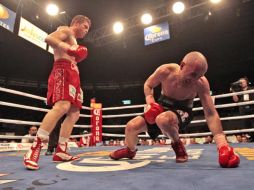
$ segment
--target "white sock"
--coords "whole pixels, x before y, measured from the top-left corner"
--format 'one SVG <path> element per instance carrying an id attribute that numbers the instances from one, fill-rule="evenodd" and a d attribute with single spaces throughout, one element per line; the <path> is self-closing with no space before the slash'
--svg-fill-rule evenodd
<path id="1" fill-rule="evenodd" d="M 69 138 L 61 137 L 60 135 L 58 143 L 59 142 L 61 144 L 65 144 L 63 143 L 68 142 Z"/>
<path id="2" fill-rule="evenodd" d="M 62 151 L 66 151 L 67 149 L 66 143 L 68 142 L 69 138 L 61 137 L 60 135 L 59 140 L 59 145 L 62 150 Z"/>
<path id="3" fill-rule="evenodd" d="M 39 128 L 37 134 L 38 137 L 42 140 L 48 140 L 49 138 L 49 132 L 41 128 Z"/>

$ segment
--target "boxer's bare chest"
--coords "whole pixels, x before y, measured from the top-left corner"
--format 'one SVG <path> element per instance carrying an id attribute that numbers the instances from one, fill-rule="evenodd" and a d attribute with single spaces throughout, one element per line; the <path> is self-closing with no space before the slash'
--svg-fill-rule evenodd
<path id="1" fill-rule="evenodd" d="M 69 44 L 70 45 L 77 45 L 77 41 L 74 36 L 69 36 L 71 37 L 67 38 L 65 42 Z"/>
<path id="2" fill-rule="evenodd" d="M 162 91 L 163 95 L 168 96 L 166 97 L 172 98 L 178 100 L 182 100 L 191 99 L 195 98 L 197 94 L 196 91 L 195 85 L 191 85 L 185 86 L 181 85 L 180 82 L 175 79 L 170 78 L 162 82 Z"/>
<path id="3" fill-rule="evenodd" d="M 56 49 L 54 52 L 54 54 L 55 60 L 63 58 L 67 59 L 71 61 L 75 62 L 74 58 L 70 57 L 66 52 L 59 49 Z M 73 37 L 75 36 L 71 36 L 67 38 L 64 42 L 70 45 L 77 45 L 77 42 L 75 38 Z"/>

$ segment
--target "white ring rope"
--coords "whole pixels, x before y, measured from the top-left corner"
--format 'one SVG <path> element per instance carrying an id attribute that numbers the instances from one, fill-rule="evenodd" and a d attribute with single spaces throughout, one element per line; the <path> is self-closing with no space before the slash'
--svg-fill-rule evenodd
<path id="1" fill-rule="evenodd" d="M 50 110 L 48 109 L 40 108 L 31 106 L 27 106 L 19 104 L 7 102 L 0 101 L 0 105 L 12 107 L 26 109 L 31 110 L 44 112 L 48 112 Z"/>
<path id="2" fill-rule="evenodd" d="M 102 115 L 102 118 L 115 118 L 124 117 L 139 116 L 143 114 L 143 112 L 141 113 L 136 113 L 128 114 L 124 114 L 110 115 Z"/>
<path id="3" fill-rule="evenodd" d="M 248 129 L 234 130 L 230 130 L 224 131 L 223 130 L 224 134 L 228 135 L 233 134 L 241 133 L 254 132 L 254 131 L 253 127 L 252 129 Z M 184 134 L 179 134 L 180 137 L 202 137 L 206 136 L 211 135 L 213 134 L 210 132 L 205 132 L 203 133 Z M 118 134 L 106 133 L 102 133 L 103 136 L 112 137 L 125 137 L 125 135 L 123 134 Z M 138 135 L 138 137 L 145 137 L 150 138 L 150 136 L 148 135 Z M 163 135 L 159 135 L 158 137 L 160 138 L 164 137 L 164 138 L 167 136 Z"/>
<path id="4" fill-rule="evenodd" d="M 24 105 L 7 102 L 0 101 L 0 105 L 13 107 L 33 110 L 38 111 L 47 112 L 50 110 L 48 109 L 41 108 L 30 106 L 26 106 Z M 0 87 L 0 91 L 6 92 L 14 94 L 32 98 L 45 101 L 47 99 L 46 98 L 18 91 Z M 0 119 L 0 122 L 5 123 L 13 124 L 36 125 L 40 125 L 41 123 L 42 122 L 23 121 L 19 120 L 7 119 Z M 245 101 L 247 102 L 232 103 L 220 105 L 215 105 L 216 108 L 223 108 L 239 106 L 246 105 L 254 104 L 254 101 Z M 225 94 L 213 96 L 213 98 L 218 98 L 229 97 L 233 95 L 238 95 L 254 93 L 254 90 L 248 90 L 246 91 L 236 92 Z M 130 106 L 126 106 L 114 107 L 102 108 L 103 111 L 112 110 L 126 109 L 135 108 L 142 108 L 146 105 L 134 105 Z M 140 113 L 125 114 L 111 115 L 107 115 L 101 116 L 104 118 L 109 118 L 128 117 L 142 115 L 143 113 L 144 112 Z M 250 114 L 252 115 L 245 115 L 221 118 L 221 120 L 234 120 L 243 119 L 254 118 L 254 114 Z M 254 129 L 244 129 L 242 130 L 238 130 L 224 131 L 225 134 L 230 134 L 244 132 L 253 132 L 254 130 Z M 184 137 L 184 136 L 188 137 L 197 136 L 212 135 L 211 131 L 206 133 L 186 134 L 181 134 L 180 136 Z M 127 126 L 125 125 L 104 125 L 101 127 L 106 128 L 124 128 Z M 106 136 L 113 136 L 124 137 L 124 135 L 111 134 L 107 133 L 104 133 L 101 135 Z M 84 128 L 91 128 L 91 125 L 76 125 L 73 127 Z M 193 123 L 203 123 L 207 121 L 204 119 L 202 120 L 197 120 L 190 122 Z M 5 137 L 10 137 L 14 138 L 16 137 L 20 137 L 20 136 L 12 136 L 0 135 L 0 138 Z M 193 108 L 193 111 L 198 111 L 203 109 L 203 107 L 196 107 L 198 108 Z M 80 113 L 80 117 L 91 117 L 91 115 L 81 114 Z M 84 106 L 82 106 L 82 108 L 88 110 L 92 110 L 92 108 Z M 141 137 L 149 137 L 146 135 L 138 135 Z M 194 101 L 198 101 L 200 99 L 195 97 Z M 21 136 L 23 139 L 24 137 L 25 136 Z M 78 136 L 77 137 L 80 137 L 80 135 Z M 162 134 L 161 137 L 163 136 Z"/>
<path id="5" fill-rule="evenodd" d="M 237 92 L 235 92 L 223 94 L 212 96 L 215 98 L 219 98 L 230 97 L 234 95 L 238 95 L 249 94 L 254 93 L 254 89 L 250 90 L 243 91 Z"/>
<path id="6" fill-rule="evenodd" d="M 250 105 L 254 104 L 254 101 L 245 101 L 247 102 L 231 103 L 220 105 L 215 105 L 215 108 L 224 108 L 233 107 L 245 105 Z M 139 113 L 125 114 L 109 115 L 103 115 L 102 118 L 113 118 L 124 117 L 128 117 L 141 115 L 144 113 L 142 112 L 143 113 Z M 198 108 L 193 108 L 192 111 L 198 111 L 203 110 L 203 107 L 196 107 Z"/>
<path id="7" fill-rule="evenodd" d="M 180 137 L 201 137 L 211 135 L 213 134 L 210 132 L 203 132 L 205 133 L 201 133 L 185 134 L 179 134 Z M 254 129 L 242 129 L 240 130 L 230 130 L 224 131 L 224 134 L 228 135 L 233 134 L 241 133 L 254 132 Z M 16 136 L 4 135 L 0 135 L 0 139 L 23 139 L 21 138 L 31 139 L 35 137 L 23 136 Z M 125 135 L 123 134 L 118 134 L 106 133 L 102 133 L 102 136 L 109 137 L 125 137 Z M 73 135 L 69 138 L 77 138 L 85 136 L 91 136 L 91 134 L 86 134 L 84 135 Z M 138 135 L 138 137 L 145 137 L 150 138 L 150 136 L 148 135 Z M 158 135 L 159 138 L 165 137 L 167 136 L 162 135 Z"/>
<path id="8" fill-rule="evenodd" d="M 3 123 L 13 124 L 24 125 L 37 125 L 37 126 L 41 124 L 41 122 L 26 121 L 19 120 L 7 119 L 2 119 L 1 117 L 0 122 Z"/>
<path id="9" fill-rule="evenodd" d="M 6 102 L 0 101 L 0 105 L 19 108 L 25 109 L 38 111 L 47 112 L 50 110 L 48 109 L 40 108 L 31 106 L 27 106 L 19 104 L 17 104 Z M 232 103 L 221 105 L 214 106 L 217 108 L 236 107 L 234 106 L 249 105 L 254 104 L 254 101 L 247 101 L 249 102 Z M 102 118 L 112 118 L 127 117 L 138 116 L 143 114 L 143 112 L 141 113 L 126 114 L 108 115 L 103 115 Z M 80 117 L 89 118 L 91 118 L 91 115 L 84 114 L 80 114 Z M 193 111 L 196 111 L 203 110 L 203 107 L 199 107 L 197 108 L 193 108 Z"/>
<path id="10" fill-rule="evenodd" d="M 124 128 L 127 126 L 125 125 L 102 125 L 102 128 Z"/>
<path id="11" fill-rule="evenodd" d="M 36 137 L 34 136 L 18 136 L 4 135 L 0 135 L 0 139 L 33 139 Z M 90 136 L 93 134 L 84 134 L 82 135 L 71 135 L 70 138 L 76 138 Z"/>
<path id="12" fill-rule="evenodd" d="M 243 115 L 239 116 L 225 117 L 219 119 L 223 121 L 228 120 L 232 120 L 245 119 L 254 118 L 254 114 L 250 114 L 252 115 Z M 204 120 L 199 120 L 191 121 L 191 123 L 202 123 L 206 122 L 205 118 Z"/>
<path id="13" fill-rule="evenodd" d="M 44 102 L 48 100 L 44 97 L 39 96 L 30 94 L 29 93 L 25 93 L 20 91 L 8 89 L 6 88 L 0 87 L 0 91 L 6 92 L 9 93 L 18 95 L 28 97 L 35 99 L 44 101 Z M 82 106 L 82 109 L 91 110 L 92 110 L 90 107 Z"/>
<path id="14" fill-rule="evenodd" d="M 102 108 L 103 111 L 110 110 L 116 110 L 123 109 L 138 108 L 143 108 L 147 105 L 145 104 L 141 105 L 138 105 L 126 106 L 112 107 Z"/>
<path id="15" fill-rule="evenodd" d="M 46 101 L 46 98 L 30 94 L 18 91 L 0 87 L 0 91 L 2 91 L 19 95 L 33 98 Z M 33 110 L 46 112 L 50 110 L 46 109 L 29 106 L 23 106 L 19 104 L 10 103 L 1 101 L 0 104 L 0 105 L 16 107 L 25 109 L 29 109 Z M 254 101 L 245 101 L 247 102 L 232 103 L 220 105 L 215 105 L 216 108 L 221 108 L 232 107 L 237 106 L 254 104 Z M 215 98 L 217 98 L 228 97 L 234 95 L 239 95 L 249 93 L 254 93 L 254 90 L 246 90 L 248 91 L 243 91 L 230 93 L 226 94 L 212 96 Z M 114 107 L 102 108 L 103 111 L 111 110 L 124 109 L 137 108 L 141 108 L 145 106 L 145 104 L 141 105 L 123 106 L 118 107 Z M 124 117 L 128 117 L 135 116 L 143 114 L 144 113 L 135 113 L 131 114 L 125 114 L 111 115 L 107 115 L 101 116 L 104 118 L 111 118 Z M 198 111 L 203 110 L 203 107 L 196 107 L 198 108 L 193 108 L 193 111 Z M 80 117 L 91 117 L 91 115 L 84 114 L 80 114 Z M 88 110 L 92 110 L 92 108 L 84 106 L 81 107 Z M 194 100 L 199 100 L 199 98 L 195 98 Z"/>
<path id="16" fill-rule="evenodd" d="M 118 134 L 106 133 L 102 133 L 102 136 L 109 137 L 125 137 L 125 135 L 123 134 Z M 138 137 L 150 137 L 147 135 L 138 135 Z"/>
<path id="17" fill-rule="evenodd" d="M 48 109 L 40 108 L 31 106 L 27 106 L 19 104 L 18 104 L 7 102 L 0 101 L 0 105 L 6 106 L 19 108 L 31 110 L 44 112 L 48 112 L 50 110 Z M 91 115 L 84 114 L 80 114 L 80 117 L 91 117 Z"/>
<path id="18" fill-rule="evenodd" d="M 254 90 L 245 90 L 247 91 L 243 91 L 230 93 L 219 95 L 211 96 L 214 98 L 219 98 L 230 97 L 234 95 L 238 95 L 247 94 L 247 93 L 249 94 L 254 93 Z M 123 106 L 116 107 L 112 107 L 102 108 L 103 111 L 112 110 L 126 109 L 135 108 L 142 108 L 146 106 L 146 104 L 142 104 L 142 105 Z M 223 104 L 226 106 L 224 107 L 230 107 L 243 105 L 254 104 L 254 101 L 250 101 L 246 102 L 243 102 L 227 104 Z M 196 111 L 204 109 L 201 107 L 197 107 L 199 108 L 193 108 L 193 111 Z M 216 105 L 216 108 L 224 108 L 223 105 Z M 200 100 L 199 98 L 195 98 L 194 101 L 198 101 Z M 107 118 L 112 118 L 110 117 L 104 117 Z M 130 116 L 134 116 L 136 115 L 132 115 Z"/>
<path id="19" fill-rule="evenodd" d="M 0 122 L 3 123 L 13 124 L 24 125 L 39 125 L 42 123 L 40 122 L 24 121 L 20 120 L 6 119 L 0 119 Z M 74 127 L 79 128 L 91 128 L 91 125 L 74 125 Z"/>
<path id="20" fill-rule="evenodd" d="M 39 100 L 46 101 L 47 99 L 43 97 L 34 95 L 28 93 L 20 92 L 22 91 L 13 90 L 1 87 L 0 86 L 0 91 L 6 92 L 9 93 L 18 95 L 28 97 Z"/>
<path id="21" fill-rule="evenodd" d="M 220 105 L 215 105 L 215 108 L 224 108 L 233 107 L 245 105 L 249 105 L 254 104 L 254 101 L 247 101 L 243 102 L 235 103 L 231 103 Z M 198 108 L 193 108 L 192 111 L 198 111 L 203 110 L 203 107 L 196 107 Z"/>
<path id="22" fill-rule="evenodd" d="M 237 116 L 225 117 L 219 119 L 223 121 L 228 120 L 232 120 L 247 119 L 254 118 L 254 114 L 250 114 L 252 115 L 245 115 Z M 104 125 L 101 127 L 106 128 L 125 128 L 126 125 Z M 206 123 L 206 120 L 204 119 L 202 120 L 196 120 L 190 122 L 192 123 Z"/>
<path id="23" fill-rule="evenodd" d="M 0 101 L 0 105 L 6 106 L 19 108 L 31 110 L 38 111 L 47 112 L 50 110 L 48 109 L 41 108 L 30 106 L 26 106 L 24 105 L 7 102 Z M 245 101 L 247 102 L 232 103 L 220 105 L 217 105 L 214 107 L 218 108 L 222 108 L 233 107 L 245 105 L 250 105 L 254 104 L 254 101 Z M 102 118 L 111 118 L 128 117 L 142 115 L 143 113 L 143 112 L 141 113 L 126 114 L 108 115 L 103 115 Z M 203 107 L 196 107 L 198 108 L 193 108 L 193 111 L 198 111 L 203 110 Z M 88 118 L 92 116 L 90 115 L 84 114 L 80 114 L 80 117 L 84 117 Z M 131 106 L 133 107 L 129 107 L 129 108 L 133 108 L 136 106 Z M 123 107 L 125 107 L 124 105 Z M 140 108 L 140 105 L 139 106 Z"/>
<path id="24" fill-rule="evenodd" d="M 230 97 L 234 95 L 241 95 L 249 93 L 248 94 L 254 93 L 254 89 L 250 90 L 236 92 L 234 92 L 223 94 L 211 96 L 214 98 L 219 98 Z M 199 98 L 195 98 L 194 101 L 199 101 L 200 99 Z"/>

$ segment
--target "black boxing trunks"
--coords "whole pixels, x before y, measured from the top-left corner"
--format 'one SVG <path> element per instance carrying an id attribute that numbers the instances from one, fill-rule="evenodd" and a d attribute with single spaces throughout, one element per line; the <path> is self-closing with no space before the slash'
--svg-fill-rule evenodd
<path id="1" fill-rule="evenodd" d="M 193 118 L 192 110 L 193 106 L 193 100 L 189 99 L 185 100 L 181 100 L 181 101 L 169 98 L 163 95 L 161 95 L 158 100 L 157 103 L 163 106 L 164 110 L 167 111 L 171 111 L 175 113 L 179 121 L 179 130 L 182 129 L 186 128 Z M 157 125 L 156 124 L 152 124 L 152 125 L 146 122 L 149 136 L 153 139 L 156 139 L 161 132 L 161 131 Z M 142 115 L 143 117 L 145 116 L 143 115 Z"/>

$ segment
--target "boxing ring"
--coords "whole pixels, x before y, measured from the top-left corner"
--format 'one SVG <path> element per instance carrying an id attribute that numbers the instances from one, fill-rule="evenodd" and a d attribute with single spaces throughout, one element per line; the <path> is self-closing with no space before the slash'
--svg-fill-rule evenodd
<path id="1" fill-rule="evenodd" d="M 100 145 L 92 147 L 80 147 L 70 146 L 70 154 L 78 155 L 82 158 L 77 161 L 61 163 L 56 164 L 52 162 L 52 156 L 44 156 L 45 150 L 42 151 L 39 162 L 41 169 L 37 171 L 26 170 L 23 165 L 23 156 L 27 149 L 31 145 L 23 146 L 20 142 L 12 146 L 13 143 L 0 143 L 1 147 L 6 147 L 0 151 L 0 189 L 7 190 L 18 190 L 25 189 L 29 190 L 52 189 L 85 189 L 87 188 L 95 190 L 110 189 L 114 190 L 121 189 L 177 189 L 181 190 L 190 189 L 196 190 L 203 189 L 243 189 L 252 189 L 254 184 L 253 180 L 254 166 L 254 143 L 243 143 L 231 144 L 240 156 L 241 162 L 239 168 L 221 168 L 217 161 L 217 152 L 215 144 L 190 144 L 185 146 L 189 156 L 188 162 L 184 163 L 175 163 L 175 155 L 170 145 L 152 146 L 138 146 L 138 151 L 135 159 L 131 160 L 124 159 L 117 161 L 111 160 L 108 156 L 110 152 L 119 148 L 116 146 L 104 146 Z M 129 106 L 103 108 L 103 118 L 108 119 L 120 117 L 130 118 L 142 113 L 130 113 L 114 115 L 106 115 L 105 112 L 109 110 L 117 110 L 143 108 L 145 105 Z M 23 105 L 9 102 L 0 101 L 0 105 L 15 108 L 27 110 L 32 110 L 46 113 L 49 109 Z M 0 118 L 1 123 L 21 125 L 40 125 L 40 122 L 34 121 L 24 121 L 13 118 Z M 35 99 L 41 101 L 45 101 L 45 98 L 22 92 L 0 87 L 0 91 L 6 93 L 10 93 Z M 253 104 L 254 100 L 249 102 L 232 103 L 221 105 L 216 105 L 217 109 L 225 108 L 229 109 L 233 107 L 244 105 Z M 249 115 L 226 117 L 221 118 L 222 121 L 231 120 L 239 120 L 249 118 L 253 118 L 254 114 Z M 231 134 L 253 132 L 253 128 L 248 129 L 230 130 L 224 131 L 225 134 Z M 213 96 L 214 100 L 221 98 L 229 97 L 235 94 L 253 93 L 254 90 L 242 92 L 225 94 Z M 181 134 L 180 137 L 199 137 L 210 135 L 210 131 L 205 133 Z M 124 137 L 124 134 L 116 134 L 103 132 L 101 136 L 108 137 Z M 0 139 L 20 139 L 24 136 L 0 135 Z M 126 125 L 102 125 L 102 129 L 111 128 L 124 128 Z M 91 128 L 91 125 L 75 125 L 76 128 Z M 199 120 L 193 120 L 192 123 L 205 123 L 204 119 Z M 90 118 L 91 115 L 82 113 L 79 117 Z M 202 111 L 202 107 L 195 107 L 192 111 Z M 89 111 L 92 108 L 83 106 L 82 109 Z M 147 138 L 147 134 L 141 134 L 140 138 Z M 83 136 L 81 135 L 72 135 L 73 138 Z"/>

